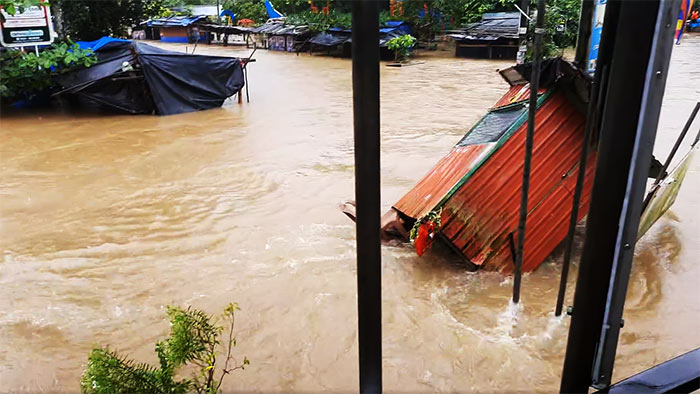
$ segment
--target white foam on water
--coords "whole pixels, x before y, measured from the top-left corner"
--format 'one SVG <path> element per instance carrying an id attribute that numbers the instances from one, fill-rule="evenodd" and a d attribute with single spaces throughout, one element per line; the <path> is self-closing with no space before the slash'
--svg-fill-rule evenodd
<path id="1" fill-rule="evenodd" d="M 499 336 L 506 338 L 514 339 L 512 336 L 512 332 L 517 324 L 519 315 L 524 308 L 522 303 L 515 303 L 511 300 L 510 300 L 505 310 L 499 314 L 497 320 L 498 324 L 494 331 L 496 334 L 500 334 Z"/>

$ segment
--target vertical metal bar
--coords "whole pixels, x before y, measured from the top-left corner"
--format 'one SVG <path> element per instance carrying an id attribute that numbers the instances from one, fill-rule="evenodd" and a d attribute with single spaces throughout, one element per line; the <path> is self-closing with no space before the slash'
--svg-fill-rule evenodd
<path id="1" fill-rule="evenodd" d="M 700 109 L 700 102 L 697 102 L 695 106 L 674 145 L 668 157 L 663 165 L 643 203 L 642 211 L 646 208 L 664 176 L 672 161 L 672 160 L 681 144 Z"/>
<path id="2" fill-rule="evenodd" d="M 668 30 L 673 24 L 665 16 L 662 22 L 659 17 L 660 0 L 615 0 L 608 1 L 598 63 L 598 72 L 604 72 L 605 78 L 601 83 L 606 92 L 601 97 L 603 108 L 600 126 L 600 138 L 596 171 L 587 223 L 587 229 L 574 300 L 574 304 L 560 389 L 563 392 L 587 392 L 591 384 L 601 387 L 609 385 L 621 318 L 642 200 L 643 186 L 650 161 L 664 86 L 670 41 L 665 39 Z M 670 1 L 662 1 L 664 11 L 668 9 Z M 664 39 L 658 37 L 660 31 Z"/>
<path id="3" fill-rule="evenodd" d="M 534 57 L 530 85 L 529 109 L 526 134 L 525 153 L 521 194 L 520 210 L 520 214 L 518 226 L 518 241 L 514 276 L 513 297 L 513 302 L 518 304 L 520 297 L 520 292 L 525 235 L 527 214 L 528 214 L 528 200 L 532 154 L 535 125 L 535 117 L 537 109 L 537 101 L 539 86 L 540 72 L 542 52 L 542 40 L 544 32 L 545 0 L 538 0 L 536 26 L 534 32 Z"/>
<path id="4" fill-rule="evenodd" d="M 595 0 L 582 0 L 579 22 L 579 26 L 576 45 L 575 62 L 578 66 L 582 68 L 586 67 L 593 21 L 593 11 L 595 8 Z"/>
<path id="5" fill-rule="evenodd" d="M 378 2 L 373 0 L 357 0 L 352 3 L 352 54 L 355 166 L 357 255 L 358 318 L 359 366 L 359 387 L 361 393 L 374 393 L 382 391 L 382 338 L 381 315 L 381 256 L 380 233 L 380 147 L 379 60 Z"/>
<path id="6" fill-rule="evenodd" d="M 590 138 L 595 118 L 596 96 L 594 87 L 592 85 L 589 95 L 589 101 L 588 110 L 580 159 L 577 180 L 574 193 L 567 237 L 565 240 L 565 249 L 559 288 L 555 310 L 555 316 L 561 316 L 565 296 L 572 251 L 573 239 L 578 221 L 578 215 L 581 197 L 585 180 L 587 157 L 589 153 Z"/>

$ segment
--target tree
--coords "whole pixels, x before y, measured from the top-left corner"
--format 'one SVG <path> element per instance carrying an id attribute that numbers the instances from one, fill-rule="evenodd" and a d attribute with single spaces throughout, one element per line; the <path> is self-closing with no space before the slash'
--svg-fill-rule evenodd
<path id="1" fill-rule="evenodd" d="M 118 354 L 107 348 L 94 348 L 88 359 L 88 364 L 81 379 L 81 392 L 85 394 L 114 394 L 118 393 L 151 394 L 171 393 L 182 394 L 190 392 L 212 394 L 219 393 L 224 377 L 235 370 L 242 369 L 250 363 L 245 356 L 240 364 L 235 363 L 231 348 L 236 347 L 236 339 L 233 334 L 235 319 L 235 311 L 240 309 L 235 302 L 227 306 L 222 316 L 228 327 L 228 334 L 224 347 L 227 357 L 217 364 L 218 349 L 222 344 L 219 338 L 225 328 L 216 324 L 212 317 L 199 310 L 190 308 L 186 309 L 169 306 L 167 312 L 171 325 L 169 338 L 157 343 L 155 347 L 159 362 L 159 368 L 145 363 L 137 363 Z M 188 365 L 195 366 L 197 371 L 191 379 L 177 379 L 178 370 Z"/>
<path id="2" fill-rule="evenodd" d="M 263 2 L 256 0 L 226 0 L 223 4 L 223 8 L 231 10 L 235 14 L 237 19 L 250 19 L 259 23 L 264 23 L 268 18 L 267 12 Z"/>
<path id="3" fill-rule="evenodd" d="M 85 40 L 94 40 L 103 36 L 110 36 L 125 37 L 129 28 L 135 26 L 144 20 L 156 15 L 149 14 L 158 12 L 161 8 L 153 6 L 154 0 L 56 0 L 56 4 L 60 7 L 63 17 L 63 28 L 65 33 L 74 39 Z"/>
<path id="4" fill-rule="evenodd" d="M 479 21 L 484 13 L 495 12 L 517 11 L 515 5 L 521 2 L 514 0 L 466 0 L 464 3 L 464 23 L 471 23 Z"/>

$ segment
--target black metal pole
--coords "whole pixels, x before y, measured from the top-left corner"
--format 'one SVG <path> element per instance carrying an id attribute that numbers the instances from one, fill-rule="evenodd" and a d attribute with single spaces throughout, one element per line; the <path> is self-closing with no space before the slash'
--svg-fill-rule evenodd
<path id="1" fill-rule="evenodd" d="M 357 0 L 352 2 L 352 54 L 355 167 L 357 257 L 358 315 L 359 371 L 359 388 L 361 393 L 375 393 L 382 392 L 382 337 L 381 314 L 381 255 L 380 232 L 380 133 L 379 62 L 379 39 L 378 2 L 373 0 Z"/>
<path id="2" fill-rule="evenodd" d="M 561 392 L 587 393 L 590 386 L 602 388 L 609 387 L 636 237 L 644 191 L 664 89 L 673 33 L 673 7 L 678 0 L 608 0 L 597 72 L 605 72 L 605 90 L 596 171 L 587 223 L 586 237 L 578 276 L 561 385 Z"/>
<path id="3" fill-rule="evenodd" d="M 582 0 L 579 22 L 579 26 L 576 45 L 575 60 L 574 62 L 580 67 L 585 69 L 586 67 L 593 21 L 593 17 L 595 6 L 595 0 Z"/>
<path id="4" fill-rule="evenodd" d="M 674 145 L 668 157 L 663 165 L 643 203 L 643 210 L 646 208 L 664 176 L 672 161 L 672 160 L 681 144 L 700 109 L 700 102 L 697 102 L 695 106 Z"/>
<path id="5" fill-rule="evenodd" d="M 536 26 L 534 32 L 534 55 L 530 86 L 529 108 L 526 134 L 525 153 L 521 194 L 520 213 L 518 228 L 518 241 L 514 276 L 513 297 L 513 302 L 518 304 L 520 297 L 520 291 L 522 271 L 523 251 L 525 238 L 526 222 L 528 211 L 528 200 L 531 166 L 534 133 L 535 127 L 535 117 L 537 109 L 537 102 L 539 86 L 541 60 L 542 54 L 542 40 L 544 32 L 545 0 L 538 0 Z"/>
<path id="6" fill-rule="evenodd" d="M 586 123 L 584 131 L 584 137 L 579 164 L 577 180 L 574 193 L 567 237 L 565 240 L 565 249 L 559 288 L 555 310 L 555 316 L 560 316 L 562 312 L 566 289 L 571 258 L 573 242 L 576 226 L 578 222 L 578 215 L 581 197 L 585 180 L 586 167 L 589 150 L 590 139 L 596 112 L 595 88 L 591 87 Z"/>

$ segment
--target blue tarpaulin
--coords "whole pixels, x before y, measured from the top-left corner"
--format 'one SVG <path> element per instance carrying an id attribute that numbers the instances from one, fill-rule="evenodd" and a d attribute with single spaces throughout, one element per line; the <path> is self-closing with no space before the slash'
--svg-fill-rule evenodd
<path id="1" fill-rule="evenodd" d="M 268 14 L 269 19 L 279 18 L 283 17 L 283 14 L 276 10 L 272 4 L 269 0 L 265 0 L 264 4 Z"/>
<path id="2" fill-rule="evenodd" d="M 94 41 L 77 41 L 76 43 L 81 49 L 85 50 L 90 49 L 94 52 L 104 47 L 108 47 L 116 44 L 113 43 L 118 43 L 129 42 L 129 40 L 121 39 L 106 36 Z"/>
<path id="3" fill-rule="evenodd" d="M 223 17 L 224 16 L 228 16 L 230 17 L 232 21 L 236 19 L 235 13 L 232 11 L 228 9 L 224 9 L 226 10 L 222 10 L 219 16 Z"/>

